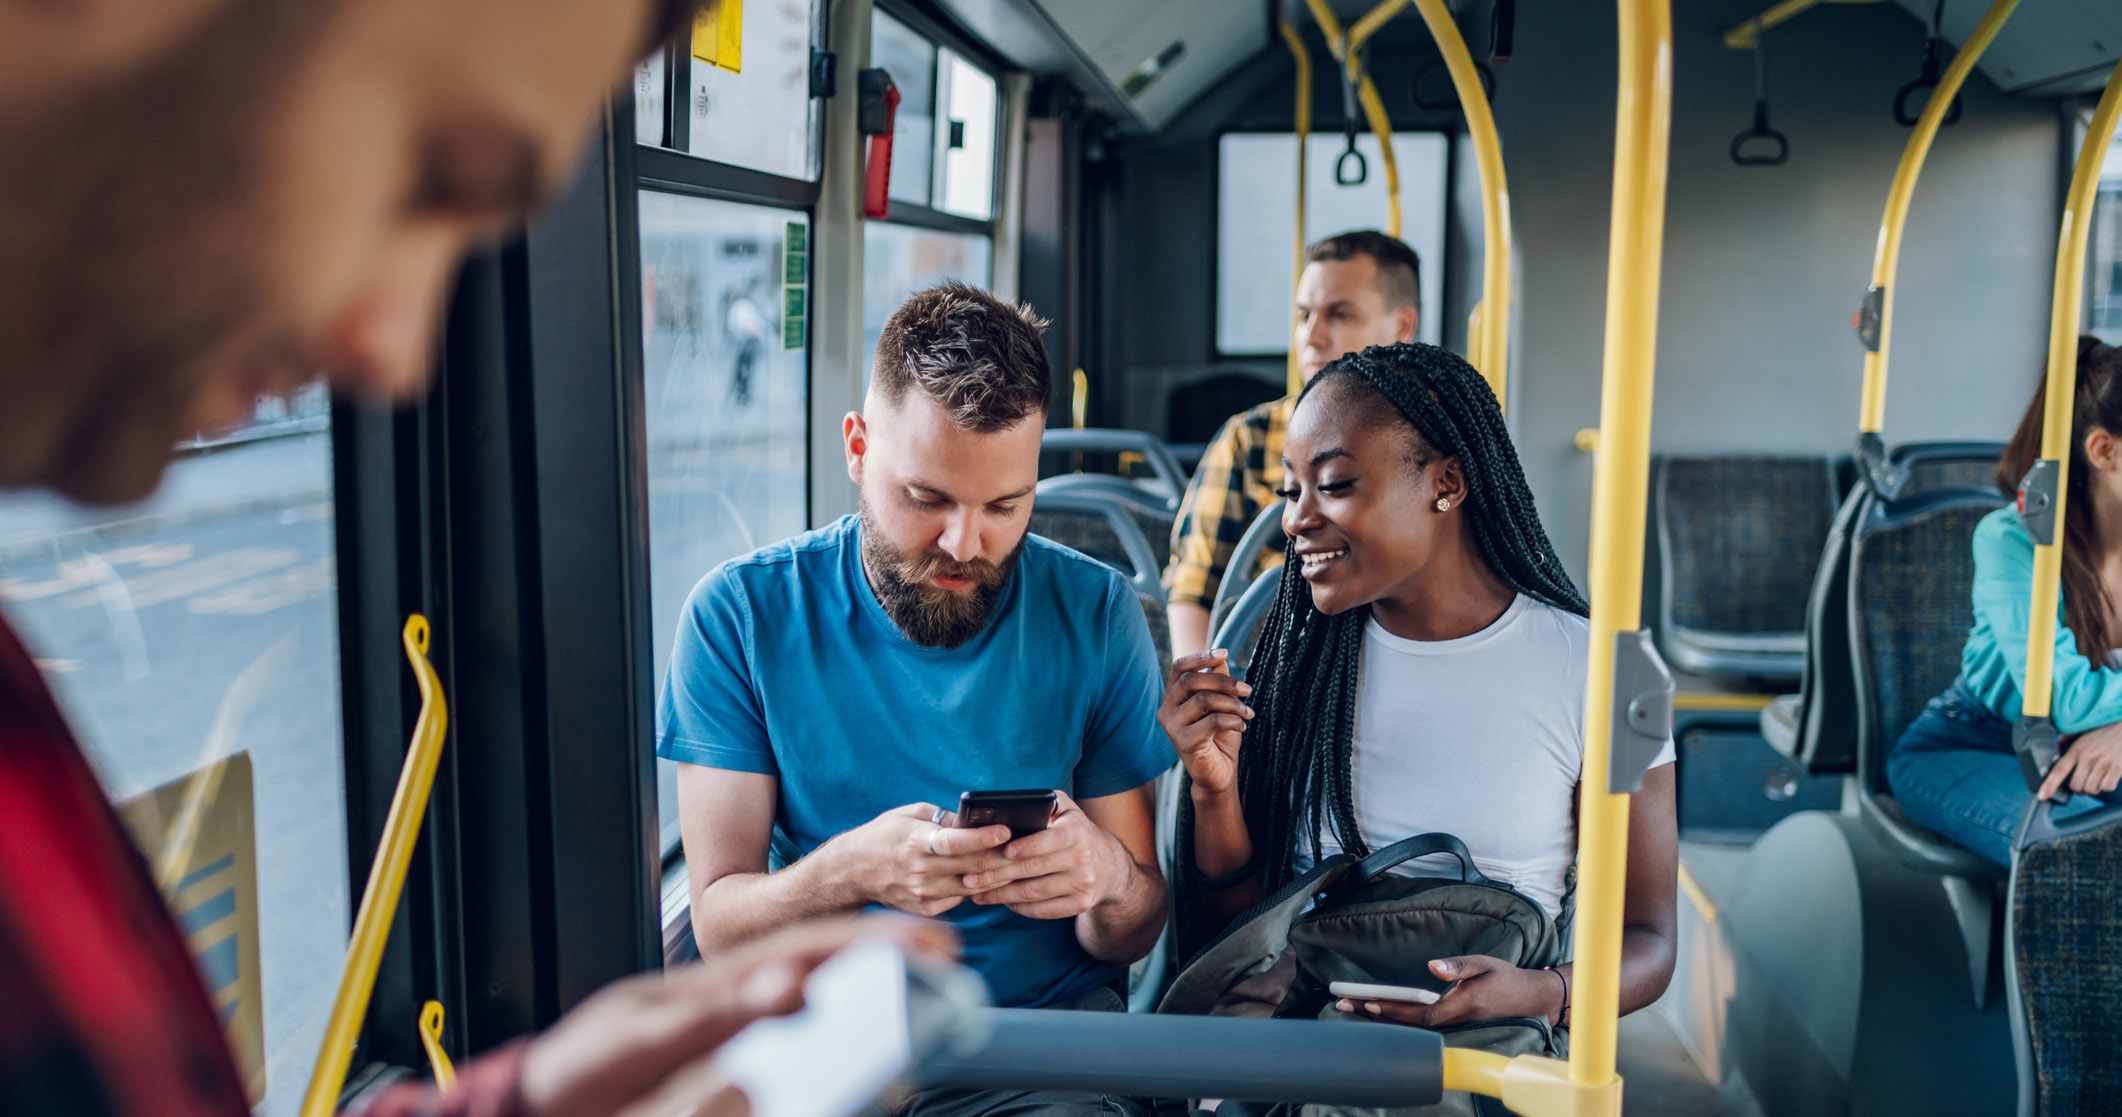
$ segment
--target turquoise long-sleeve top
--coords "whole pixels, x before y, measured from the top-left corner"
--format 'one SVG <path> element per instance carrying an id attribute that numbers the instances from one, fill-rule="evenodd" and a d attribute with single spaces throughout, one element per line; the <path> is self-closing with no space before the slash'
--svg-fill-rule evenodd
<path id="1" fill-rule="evenodd" d="M 2015 508 L 2005 507 L 1985 516 L 1974 533 L 1973 627 L 1963 651 L 1962 682 L 1994 713 L 2011 722 L 2022 716 L 2034 545 Z M 2054 687 L 2050 715 L 2059 732 L 2072 735 L 2122 720 L 2122 670 L 2095 665 L 2079 651 L 2073 633 L 2062 621 L 2059 600 L 2053 671 Z"/>

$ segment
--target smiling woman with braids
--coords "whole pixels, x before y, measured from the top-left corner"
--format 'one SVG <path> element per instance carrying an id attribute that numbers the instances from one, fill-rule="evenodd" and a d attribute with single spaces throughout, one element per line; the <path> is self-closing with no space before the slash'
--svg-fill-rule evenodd
<path id="1" fill-rule="evenodd" d="M 1311 382 L 1292 416 L 1284 452 L 1288 565 L 1245 684 L 1231 679 L 1221 648 L 1177 662 L 1160 714 L 1190 777 L 1181 840 L 1193 857 L 1181 902 L 1219 923 L 1251 906 L 1323 858 L 1345 851 L 1361 856 L 1418 833 L 1451 832 L 1470 848 L 1479 869 L 1561 916 L 1575 853 L 1575 800 L 1582 773 L 1589 609 L 1552 552 L 1491 389 L 1463 359 L 1434 346 L 1401 344 L 1367 349 L 1330 364 Z M 1621 999 L 1624 1013 L 1651 1003 L 1665 989 L 1674 967 L 1676 863 L 1673 756 L 1668 742 L 1631 809 Z M 1341 1001 L 1340 1009 L 1431 1028 L 1518 1015 L 1566 1023 L 1570 965 L 1534 971 L 1478 955 L 1436 960 L 1430 970 L 1455 986 L 1434 1005 Z M 1444 867 L 1425 857 L 1395 871 L 1424 876 Z"/>

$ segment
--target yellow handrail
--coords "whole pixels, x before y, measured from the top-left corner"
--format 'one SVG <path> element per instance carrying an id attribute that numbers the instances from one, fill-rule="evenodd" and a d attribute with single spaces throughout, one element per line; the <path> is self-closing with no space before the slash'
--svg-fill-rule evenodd
<path id="1" fill-rule="evenodd" d="M 1906 145 L 1893 180 L 1881 225 L 1870 281 L 1879 294 L 1876 349 L 1868 347 L 1864 355 L 1860 433 L 1882 433 L 1898 259 L 1913 190 L 1942 121 L 1969 73 L 2017 5 L 2019 0 L 1995 0 L 1939 79 Z"/>
<path id="2" fill-rule="evenodd" d="M 1782 23 L 1811 8 L 1823 3 L 1859 4 L 1880 2 L 1880 0 L 1783 0 L 1754 17 L 1726 30 L 1723 36 L 1724 45 L 1732 49 L 1752 49 L 1757 45 L 1759 33 Z"/>
<path id="3" fill-rule="evenodd" d="M 425 1004 L 419 1018 L 419 1031 L 422 1044 L 431 1064 L 435 1084 L 443 1092 L 453 1089 L 456 1079 L 453 1064 L 442 1045 L 444 1007 L 437 1001 L 429 1000 Z"/>
<path id="4" fill-rule="evenodd" d="M 1482 296 L 1468 338 L 1469 360 L 1487 379 L 1500 405 L 1507 411 L 1508 352 L 1512 278 L 1511 273 L 1512 237 L 1508 192 L 1497 127 L 1474 61 L 1444 0 L 1415 0 L 1416 6 L 1441 51 L 1465 117 L 1476 158 L 1483 199 L 1484 235 L 1484 270 Z"/>
<path id="5" fill-rule="evenodd" d="M 1379 144 L 1386 189 L 1387 209 L 1387 233 L 1397 239 L 1401 237 L 1403 227 L 1397 167 L 1393 148 L 1391 123 L 1383 102 L 1371 78 L 1359 68 L 1359 52 L 1364 43 L 1410 0 L 1385 0 L 1359 20 L 1350 31 L 1344 33 L 1327 0 L 1308 0 L 1309 8 L 1325 36 L 1331 55 L 1344 66 L 1344 80 L 1358 86 L 1358 102 Z"/>
<path id="6" fill-rule="evenodd" d="M 422 700 L 405 763 L 385 821 L 383 835 L 359 905 L 347 957 L 315 1067 L 300 1110 L 302 1117 L 328 1117 L 335 1112 L 415 846 L 444 744 L 448 712 L 439 679 L 427 658 L 430 632 L 428 620 L 418 613 L 409 616 L 403 630 L 403 646 L 419 685 Z"/>
<path id="7" fill-rule="evenodd" d="M 1312 125 L 1312 86 L 1313 74 L 1310 56 L 1295 22 L 1282 18 L 1278 23 L 1281 35 L 1292 55 L 1295 73 L 1296 201 L 1292 279 L 1292 303 L 1291 328 L 1294 332 L 1295 318 L 1294 302 L 1295 286 L 1302 272 L 1307 245 L 1305 230 L 1305 210 L 1307 195 L 1308 136 Z M 1289 394 L 1296 394 L 1302 390 L 1301 357 L 1299 347 L 1292 336 L 1288 349 L 1286 374 Z"/>
<path id="8" fill-rule="evenodd" d="M 1620 79 L 1606 311 L 1600 431 L 1594 478 L 1590 649 L 1580 813 L 1578 908 L 1575 929 L 1569 1080 L 1583 1087 L 1614 1083 L 1623 904 L 1625 896 L 1629 799 L 1607 791 L 1617 634 L 1639 629 L 1656 336 L 1672 92 L 1672 39 L 1669 0 L 1619 0 Z"/>
<path id="9" fill-rule="evenodd" d="M 2057 463 L 2052 514 L 2055 530 L 2049 543 L 2036 538 L 2032 580 L 2023 717 L 2048 718 L 2051 708 L 2053 659 L 2060 587 L 2061 548 L 2067 509 L 2077 352 L 2088 236 L 2105 155 L 2113 141 L 2122 112 L 2122 64 L 2117 65 L 2095 110 L 2080 151 L 2062 216 L 2056 260 L 2041 458 Z"/>

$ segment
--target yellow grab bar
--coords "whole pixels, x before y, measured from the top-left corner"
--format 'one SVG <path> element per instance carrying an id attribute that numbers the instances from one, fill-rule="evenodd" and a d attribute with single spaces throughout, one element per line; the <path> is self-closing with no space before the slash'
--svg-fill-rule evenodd
<path id="1" fill-rule="evenodd" d="M 1312 124 L 1312 68 L 1310 56 L 1296 24 L 1287 19 L 1280 19 L 1279 32 L 1292 55 L 1295 73 L 1294 118 L 1296 142 L 1296 209 L 1294 227 L 1291 330 L 1295 328 L 1294 287 L 1302 273 L 1306 249 L 1305 210 L 1307 194 L 1307 143 Z M 1290 395 L 1300 392 L 1303 386 L 1299 348 L 1292 335 L 1288 346 L 1287 365 L 1287 384 Z"/>
<path id="2" fill-rule="evenodd" d="M 1731 49 L 1747 50 L 1756 48 L 1759 33 L 1782 23 L 1811 8 L 1823 3 L 1863 4 L 1879 2 L 1879 0 L 1783 0 L 1750 19 L 1726 30 L 1723 35 L 1724 44 Z"/>
<path id="3" fill-rule="evenodd" d="M 2046 542 L 2036 533 L 2029 623 L 2023 718 L 2048 718 L 2051 709 L 2053 659 L 2060 587 L 2061 541 L 2065 534 L 2077 352 L 2088 236 L 2104 158 L 2116 134 L 2118 118 L 2122 118 L 2122 64 L 2117 65 L 2095 110 L 2083 142 L 2064 208 L 2057 249 L 2041 457 L 2054 465 L 2053 507 L 2049 515 L 2055 531 Z"/>
<path id="4" fill-rule="evenodd" d="M 1086 429 L 1089 394 L 1089 384 L 1086 371 L 1079 367 L 1072 371 L 1071 416 L 1074 429 Z"/>
<path id="5" fill-rule="evenodd" d="M 1860 420 L 1860 433 L 1882 433 L 1896 275 L 1903 234 L 1915 184 L 1948 109 L 1969 73 L 2017 5 L 2019 0 L 1995 0 L 1941 76 L 1906 145 L 1892 183 L 1880 230 L 1865 307 L 1859 315 L 1877 313 L 1875 343 L 1867 341 L 1864 357 Z"/>
<path id="6" fill-rule="evenodd" d="M 1619 0 L 1619 85 L 1599 436 L 1594 479 L 1590 649 L 1580 813 L 1578 909 L 1575 928 L 1569 1080 L 1580 1087 L 1615 1087 L 1614 1110 L 1619 1102 L 1615 1063 L 1623 906 L 1625 897 L 1629 799 L 1608 791 L 1617 634 L 1639 630 L 1657 322 L 1672 94 L 1672 36 L 1669 0 Z"/>
<path id="7" fill-rule="evenodd" d="M 425 1003 L 419 1019 L 419 1031 L 422 1044 L 431 1064 L 434 1081 L 440 1090 L 446 1092 L 453 1089 L 456 1080 L 453 1065 L 441 1043 L 443 1031 L 444 1009 L 439 1002 L 431 1000 Z"/>
<path id="8" fill-rule="evenodd" d="M 1478 318 L 1469 326 L 1469 360 L 1487 379 L 1500 405 L 1507 412 L 1506 392 L 1512 279 L 1511 274 L 1512 236 L 1508 193 L 1498 131 L 1474 61 L 1444 0 L 1415 0 L 1417 9 L 1438 45 L 1465 116 L 1476 159 L 1482 192 L 1484 227 L 1484 276 Z"/>
<path id="9" fill-rule="evenodd" d="M 1379 144 L 1386 189 L 1387 211 L 1387 233 L 1397 239 L 1402 236 L 1402 215 L 1397 167 L 1393 148 L 1391 122 L 1382 99 L 1369 75 L 1359 69 L 1359 51 L 1366 41 L 1389 21 L 1410 0 L 1384 0 L 1355 24 L 1353 30 L 1344 33 L 1327 0 L 1308 0 L 1308 6 L 1326 38 L 1331 55 L 1344 66 L 1344 80 L 1358 86 L 1358 102 Z"/>
<path id="10" fill-rule="evenodd" d="M 427 657 L 430 633 L 428 619 L 417 613 L 408 617 L 403 630 L 403 646 L 419 685 L 422 700 L 405 763 L 385 821 L 383 835 L 360 902 L 341 979 L 312 1076 L 300 1110 L 302 1117 L 329 1117 L 335 1112 L 415 846 L 444 744 L 448 713 L 440 681 Z"/>

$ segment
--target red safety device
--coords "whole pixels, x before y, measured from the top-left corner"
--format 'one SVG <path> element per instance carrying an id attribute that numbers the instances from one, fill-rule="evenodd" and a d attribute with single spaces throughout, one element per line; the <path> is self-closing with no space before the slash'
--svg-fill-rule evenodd
<path id="1" fill-rule="evenodd" d="M 871 135 L 867 160 L 864 195 L 864 215 L 872 219 L 888 218 L 891 158 L 897 108 L 901 101 L 901 96 L 895 84 L 887 84 L 883 93 L 885 108 L 885 121 L 881 132 Z"/>

